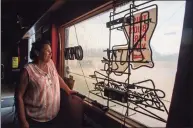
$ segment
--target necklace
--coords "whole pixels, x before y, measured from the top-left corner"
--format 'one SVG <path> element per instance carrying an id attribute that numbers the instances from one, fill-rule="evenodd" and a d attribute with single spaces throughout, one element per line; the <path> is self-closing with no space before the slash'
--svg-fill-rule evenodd
<path id="1" fill-rule="evenodd" d="M 33 64 L 33 65 L 37 71 L 41 74 L 42 74 L 46 75 L 50 73 L 47 73 L 38 67 L 37 65 Z M 46 64 L 46 66 L 47 66 L 47 65 Z"/>
<path id="2" fill-rule="evenodd" d="M 40 74 L 44 74 L 45 78 L 46 76 L 48 80 L 48 86 L 52 86 L 52 84 L 51 77 L 49 73 L 49 69 L 48 68 L 48 73 L 47 73 L 41 69 L 37 66 L 33 64 L 35 68 Z"/>

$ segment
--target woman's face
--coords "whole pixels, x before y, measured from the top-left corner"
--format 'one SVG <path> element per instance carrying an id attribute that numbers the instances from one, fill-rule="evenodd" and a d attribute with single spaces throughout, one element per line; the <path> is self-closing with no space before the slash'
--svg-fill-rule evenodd
<path id="1" fill-rule="evenodd" d="M 49 44 L 44 44 L 44 45 L 40 53 L 40 59 L 44 62 L 46 63 L 49 62 L 52 56 L 52 52 L 51 48 Z"/>

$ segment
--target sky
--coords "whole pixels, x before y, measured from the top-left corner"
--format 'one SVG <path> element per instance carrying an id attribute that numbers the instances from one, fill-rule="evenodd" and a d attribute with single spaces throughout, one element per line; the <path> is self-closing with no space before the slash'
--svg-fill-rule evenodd
<path id="1" fill-rule="evenodd" d="M 179 52 L 179 49 L 181 40 L 181 36 L 183 24 L 184 15 L 185 7 L 185 1 L 154 1 L 156 2 L 151 2 L 151 4 L 155 4 L 154 3 L 158 5 L 158 23 L 151 41 L 151 47 L 157 52 L 162 55 L 166 55 L 175 54 Z M 110 21 L 109 20 L 109 13 L 113 11 L 111 10 L 99 15 L 98 15 L 87 20 L 81 22 L 75 25 L 76 27 L 77 34 L 78 38 L 78 43 L 82 45 L 83 47 L 96 48 L 104 48 L 104 49 L 108 48 L 109 40 L 109 30 L 106 26 L 106 22 Z M 111 41 L 112 45 L 119 44 L 125 44 L 126 40 L 124 35 L 122 31 L 114 30 L 112 32 L 112 36 Z M 70 45 L 77 45 L 77 42 L 75 30 L 73 26 L 72 25 L 69 29 L 70 34 L 69 37 L 69 41 Z M 128 5 L 126 5 L 122 7 L 119 7 L 116 11 L 124 10 L 124 9 L 128 8 Z M 136 4 L 137 5 L 145 1 L 137 1 Z M 119 14 L 121 15 L 117 15 L 117 18 L 123 16 L 123 14 Z"/>

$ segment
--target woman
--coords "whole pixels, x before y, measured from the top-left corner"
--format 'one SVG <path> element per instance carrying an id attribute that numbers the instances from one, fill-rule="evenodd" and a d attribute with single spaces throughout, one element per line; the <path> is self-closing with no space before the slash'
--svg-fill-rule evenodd
<path id="1" fill-rule="evenodd" d="M 18 90 L 17 98 L 18 106 L 18 118 L 20 122 L 21 126 L 21 128 L 38 127 L 47 127 L 52 125 L 50 124 L 56 123 L 55 121 L 59 111 L 60 107 L 60 88 L 64 89 L 67 94 L 69 95 L 75 92 L 70 89 L 69 88 L 65 83 L 58 73 L 53 62 L 51 58 L 52 54 L 52 52 L 49 41 L 41 40 L 32 44 L 32 48 L 30 54 L 30 58 L 34 61 L 24 66 L 24 68 L 21 74 L 20 82 Z"/>

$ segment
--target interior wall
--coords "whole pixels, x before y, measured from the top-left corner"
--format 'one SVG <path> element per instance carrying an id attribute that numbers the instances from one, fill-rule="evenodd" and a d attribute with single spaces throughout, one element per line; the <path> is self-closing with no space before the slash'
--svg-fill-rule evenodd
<path id="1" fill-rule="evenodd" d="M 55 64 L 56 66 L 57 64 L 57 60 L 58 46 L 58 38 L 57 29 L 55 25 L 53 23 L 51 31 L 51 35 L 52 49 L 52 59 Z"/>
<path id="2" fill-rule="evenodd" d="M 20 49 L 20 64 L 19 65 L 20 69 L 24 67 L 25 63 L 26 65 L 28 61 L 28 40 L 26 39 L 24 40 L 22 40 L 19 45 Z"/>
<path id="3" fill-rule="evenodd" d="M 10 72 L 9 69 L 8 64 L 9 66 L 9 59 L 6 58 L 9 58 L 10 54 L 9 51 L 2 51 L 1 54 L 1 64 L 4 65 L 4 69 L 5 70 L 1 69 L 1 73 L 3 72 L 3 74 L 2 73 L 1 75 L 2 78 L 2 75 L 4 76 L 3 79 L 1 79 L 1 84 L 6 84 L 8 80 L 7 81 L 8 77 L 9 74 L 7 73 Z"/>

